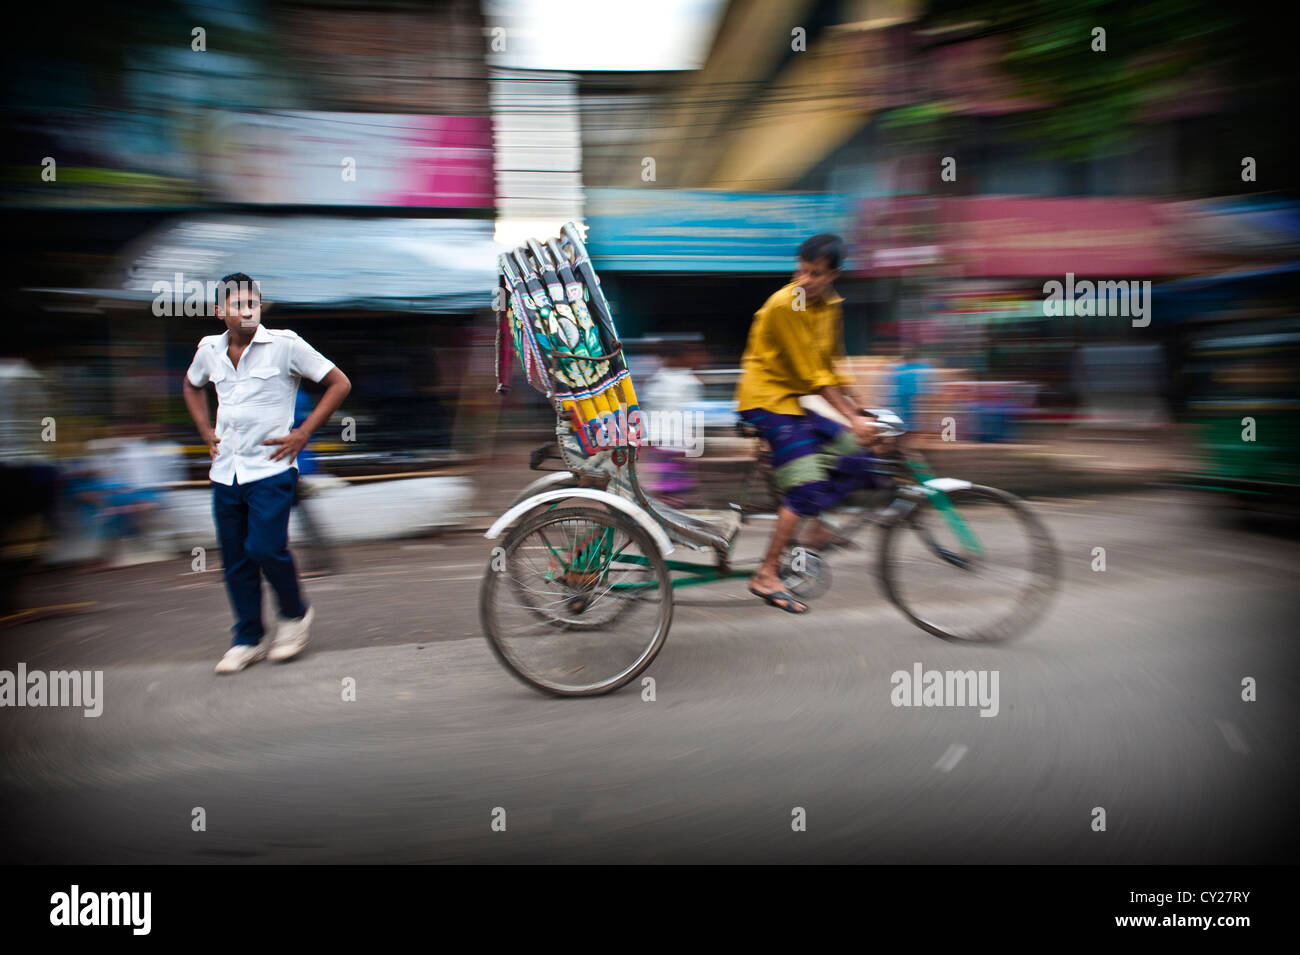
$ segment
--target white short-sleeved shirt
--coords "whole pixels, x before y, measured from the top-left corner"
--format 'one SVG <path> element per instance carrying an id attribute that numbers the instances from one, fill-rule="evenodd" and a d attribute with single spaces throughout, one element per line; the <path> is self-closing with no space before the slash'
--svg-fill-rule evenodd
<path id="1" fill-rule="evenodd" d="M 220 440 L 219 451 L 210 468 L 210 480 L 224 485 L 247 484 L 297 467 L 297 461 L 269 460 L 279 446 L 261 444 L 269 438 L 286 436 L 292 428 L 297 391 L 302 376 L 319 383 L 335 366 L 296 333 L 287 329 L 270 329 L 259 324 L 236 369 L 228 356 L 229 332 L 202 338 L 186 377 L 194 387 L 202 387 L 211 380 L 217 392 L 218 402 L 215 431 Z"/>

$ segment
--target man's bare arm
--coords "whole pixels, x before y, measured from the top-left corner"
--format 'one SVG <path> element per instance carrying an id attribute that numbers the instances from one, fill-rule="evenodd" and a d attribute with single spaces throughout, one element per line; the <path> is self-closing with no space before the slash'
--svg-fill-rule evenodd
<path id="1" fill-rule="evenodd" d="M 828 385 L 820 390 L 819 394 L 828 401 L 836 411 L 850 419 L 861 414 L 861 406 L 856 403 L 855 399 L 838 386 Z"/>
<path id="2" fill-rule="evenodd" d="M 877 429 L 873 419 L 864 415 L 861 405 L 847 394 L 838 386 L 828 385 L 819 390 L 819 394 L 837 411 L 847 420 L 855 435 L 861 443 L 869 445 L 878 440 Z"/>
<path id="3" fill-rule="evenodd" d="M 209 407 L 206 390 L 192 385 L 187 377 L 183 377 L 183 397 L 202 441 L 209 446 L 210 456 L 215 458 L 218 452 L 216 445 L 220 442 L 211 423 Z"/>
<path id="4" fill-rule="evenodd" d="M 351 382 L 340 369 L 335 367 L 319 382 L 326 387 L 326 391 L 312 412 L 297 429 L 305 432 L 308 437 L 312 434 L 331 417 L 351 390 Z"/>

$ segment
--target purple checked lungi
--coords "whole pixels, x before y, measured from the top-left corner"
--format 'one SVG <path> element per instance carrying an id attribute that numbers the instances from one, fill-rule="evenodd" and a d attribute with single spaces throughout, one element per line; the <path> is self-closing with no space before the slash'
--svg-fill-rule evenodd
<path id="1" fill-rule="evenodd" d="M 761 409 L 747 409 L 740 412 L 741 418 L 757 428 L 770 447 L 772 476 L 786 506 L 802 517 L 813 517 L 839 504 L 854 491 L 875 485 L 874 473 L 878 463 L 858 442 L 850 430 L 836 422 L 811 412 L 803 415 L 784 415 Z"/>

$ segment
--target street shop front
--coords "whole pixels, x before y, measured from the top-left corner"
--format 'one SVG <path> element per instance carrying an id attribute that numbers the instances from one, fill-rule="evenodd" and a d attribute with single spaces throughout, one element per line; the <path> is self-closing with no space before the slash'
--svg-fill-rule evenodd
<path id="1" fill-rule="evenodd" d="M 491 376 L 490 343 L 479 340 L 491 310 L 496 250 L 490 221 L 250 215 L 195 215 L 164 224 L 128 245 L 94 287 L 29 290 L 64 332 L 36 362 L 69 368 L 72 380 L 88 381 L 93 387 L 75 397 L 82 432 L 139 420 L 161 425 L 163 436 L 188 446 L 191 474 L 203 471 L 202 449 L 194 446 L 192 424 L 181 400 L 179 383 L 200 338 L 224 330 L 206 296 L 209 285 L 228 273 L 244 271 L 260 283 L 266 326 L 292 328 L 350 375 L 354 388 L 331 426 L 323 428 L 313 446 L 333 470 L 414 469 L 463 454 L 475 444 L 474 404 L 463 402 L 469 375 Z"/>

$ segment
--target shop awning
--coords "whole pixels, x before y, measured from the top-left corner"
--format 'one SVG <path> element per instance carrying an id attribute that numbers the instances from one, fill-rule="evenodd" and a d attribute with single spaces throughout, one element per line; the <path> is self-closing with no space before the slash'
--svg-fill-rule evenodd
<path id="1" fill-rule="evenodd" d="M 237 270 L 259 281 L 265 299 L 280 306 L 331 309 L 349 308 L 434 313 L 453 313 L 490 308 L 496 281 L 496 255 L 505 249 L 493 241 L 493 222 L 481 220 L 232 215 L 205 214 L 179 219 L 155 229 L 126 247 L 108 273 L 92 288 L 35 290 L 78 294 L 111 301 L 154 302 L 164 289 L 195 282 L 205 285 Z"/>
<path id="2" fill-rule="evenodd" d="M 1182 279 L 1156 286 L 1153 291 L 1157 314 L 1173 320 L 1215 316 L 1221 313 L 1240 309 L 1251 300 L 1259 302 L 1271 299 L 1283 304 L 1293 301 L 1293 293 L 1300 276 L 1300 262 L 1287 262 L 1258 267 L 1246 267 Z"/>

